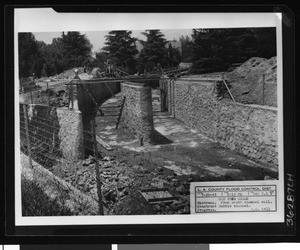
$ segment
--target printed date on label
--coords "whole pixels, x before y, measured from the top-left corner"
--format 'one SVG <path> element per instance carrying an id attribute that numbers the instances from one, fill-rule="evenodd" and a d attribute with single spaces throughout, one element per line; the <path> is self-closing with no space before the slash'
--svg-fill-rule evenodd
<path id="1" fill-rule="evenodd" d="M 276 185 L 244 185 L 240 186 L 195 186 L 195 213 L 231 212 L 276 212 L 277 210 L 276 197 L 277 199 Z"/>

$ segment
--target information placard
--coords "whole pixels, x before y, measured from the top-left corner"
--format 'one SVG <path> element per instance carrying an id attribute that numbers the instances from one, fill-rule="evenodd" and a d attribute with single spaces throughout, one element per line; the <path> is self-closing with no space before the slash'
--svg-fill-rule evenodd
<path id="1" fill-rule="evenodd" d="M 236 185 L 234 186 L 204 186 L 206 187 L 199 186 L 195 186 L 195 201 L 196 205 L 195 209 L 195 213 L 220 212 L 245 212 L 256 211 L 260 212 L 269 211 L 276 211 L 276 185 Z"/>
<path id="2" fill-rule="evenodd" d="M 246 181 L 224 182 L 195 182 L 191 183 L 190 188 L 191 213 L 196 214 L 203 215 L 228 213 L 243 214 L 249 218 L 248 213 L 252 214 L 254 219 L 256 214 L 263 217 L 263 214 L 277 214 L 281 209 L 278 205 L 278 200 L 281 195 L 279 191 L 278 180 L 268 180 L 266 181 Z M 269 216 L 264 217 L 268 218 Z"/>

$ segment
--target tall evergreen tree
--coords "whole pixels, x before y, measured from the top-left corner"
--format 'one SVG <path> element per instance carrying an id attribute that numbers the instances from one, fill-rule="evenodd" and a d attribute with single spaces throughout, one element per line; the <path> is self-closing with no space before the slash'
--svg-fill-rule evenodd
<path id="1" fill-rule="evenodd" d="M 181 55 L 179 49 L 177 48 L 172 47 L 171 43 L 169 43 L 168 48 L 168 66 L 170 67 L 174 67 L 178 66 L 181 60 Z"/>
<path id="2" fill-rule="evenodd" d="M 260 57 L 268 58 L 268 59 L 276 55 L 276 28 L 255 28 L 257 29 L 252 29 L 252 31 L 254 35 L 257 42 L 257 47 L 258 53 L 262 56 Z"/>
<path id="3" fill-rule="evenodd" d="M 39 50 L 39 46 L 37 41 L 36 41 L 34 36 L 32 33 L 28 32 L 29 33 L 19 33 L 18 36 L 18 42 L 19 64 L 19 77 L 26 77 L 30 76 L 34 73 L 36 76 L 40 76 L 41 71 L 43 67 L 44 61 Z"/>
<path id="4" fill-rule="evenodd" d="M 106 43 L 105 41 L 106 46 L 102 48 L 105 51 L 109 54 L 109 58 L 118 66 L 124 67 L 130 71 L 134 71 L 136 64 L 136 60 L 135 56 L 138 54 L 138 50 L 136 48 L 135 44 L 136 38 L 131 37 L 132 31 L 128 31 L 124 30 L 125 31 L 110 31 L 106 37 Z"/>
<path id="5" fill-rule="evenodd" d="M 54 38 L 51 44 L 46 44 L 43 42 L 39 42 L 40 46 L 39 44 L 40 50 L 42 55 L 45 60 L 46 65 L 45 69 L 48 76 L 50 76 L 61 73 L 64 69 L 68 68 L 64 68 L 63 61 L 63 55 L 64 51 L 63 50 L 63 46 L 61 40 L 61 38 Z"/>
<path id="6" fill-rule="evenodd" d="M 146 30 L 146 31 L 142 33 L 142 34 L 146 36 L 147 40 L 145 41 L 140 40 L 141 44 L 142 42 L 143 48 L 140 53 L 140 59 L 145 69 L 149 71 L 153 69 L 158 63 L 164 67 L 168 65 L 168 50 L 166 47 L 167 41 L 164 37 L 164 34 L 159 30 Z"/>
<path id="7" fill-rule="evenodd" d="M 269 58 L 276 55 L 276 30 L 272 28 L 264 28 L 262 29 L 258 28 L 254 29 L 246 28 L 233 28 L 231 29 L 194 29 L 192 34 L 193 42 L 193 59 L 192 57 L 193 66 L 199 73 L 203 72 L 222 71 L 227 69 L 230 64 L 235 63 L 242 63 L 252 57 L 260 57 Z"/>
<path id="8" fill-rule="evenodd" d="M 67 32 L 67 34 L 66 35 L 63 31 L 62 36 L 60 42 L 62 43 L 63 53 L 63 57 L 62 61 L 65 68 L 70 68 L 83 66 L 87 62 L 91 55 L 91 52 L 92 46 L 90 42 L 86 37 L 84 34 L 80 34 L 80 32 L 76 32 L 72 31 L 74 32 Z"/>
<path id="9" fill-rule="evenodd" d="M 96 52 L 95 54 L 95 58 L 93 62 L 93 65 L 96 67 L 100 67 L 103 71 L 105 68 L 105 64 L 110 57 L 108 52 L 104 51 L 99 51 L 101 52 Z"/>
<path id="10" fill-rule="evenodd" d="M 188 36 L 181 36 L 179 39 L 179 41 L 181 45 L 181 50 L 182 62 L 184 62 L 188 63 L 192 62 L 193 54 L 193 44 L 192 39 Z"/>

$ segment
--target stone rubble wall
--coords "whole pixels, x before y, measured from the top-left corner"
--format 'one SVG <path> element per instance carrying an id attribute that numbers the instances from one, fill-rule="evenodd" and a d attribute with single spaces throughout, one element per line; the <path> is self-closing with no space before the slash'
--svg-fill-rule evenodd
<path id="1" fill-rule="evenodd" d="M 170 106 L 169 110 L 175 118 L 180 120 L 189 126 L 196 129 L 201 133 L 218 142 L 225 147 L 238 152 L 260 162 L 264 163 L 269 167 L 278 167 L 278 149 L 277 126 L 277 108 L 273 107 L 237 103 L 227 100 L 217 100 L 217 95 L 214 81 L 191 81 L 178 79 L 168 84 L 168 102 Z"/>
<path id="2" fill-rule="evenodd" d="M 82 121 L 81 112 L 77 110 L 72 110 L 42 105 L 32 104 L 27 105 L 28 115 L 28 121 L 30 133 L 31 146 L 34 146 L 34 143 L 42 145 L 44 141 L 46 146 L 52 146 L 56 155 L 68 160 L 76 160 L 82 158 L 83 154 L 83 138 Z"/>
<path id="3" fill-rule="evenodd" d="M 134 83 L 121 83 L 121 89 L 122 95 L 126 97 L 122 116 L 124 117 L 124 121 L 129 130 L 134 134 L 136 138 L 143 141 L 143 143 L 150 143 L 153 136 L 154 128 L 153 121 L 152 98 L 151 88 L 147 85 Z"/>

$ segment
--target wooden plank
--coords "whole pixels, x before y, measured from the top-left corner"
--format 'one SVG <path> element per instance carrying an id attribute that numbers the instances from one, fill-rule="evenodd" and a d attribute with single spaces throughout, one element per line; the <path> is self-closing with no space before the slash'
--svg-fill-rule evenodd
<path id="1" fill-rule="evenodd" d="M 106 82 L 109 83 L 113 83 L 126 82 L 142 80 L 143 81 L 148 81 L 159 80 L 160 78 L 160 76 L 155 77 L 153 76 L 151 77 L 132 77 L 114 78 L 110 77 L 109 79 L 105 78 L 97 78 L 86 80 L 78 81 L 74 81 L 74 84 L 77 85 L 81 85 L 94 84 Z M 66 83 L 66 85 L 70 85 L 70 83 Z"/>
<path id="2" fill-rule="evenodd" d="M 220 81 L 223 79 L 218 76 L 214 77 L 216 78 L 207 77 L 191 78 L 185 77 L 177 79 L 177 80 L 182 81 L 198 82 L 209 81 Z"/>
<path id="3" fill-rule="evenodd" d="M 118 129 L 118 128 L 122 114 L 125 102 L 126 97 L 124 95 L 122 102 L 119 115 L 116 123 L 116 129 Z"/>
<path id="4" fill-rule="evenodd" d="M 178 200 L 178 197 L 172 196 L 165 188 L 161 188 L 159 189 L 148 189 L 140 190 L 140 192 L 149 204 L 153 204 L 165 202 L 165 203 L 169 202 L 173 202 L 174 200 Z"/>
<path id="5" fill-rule="evenodd" d="M 123 105 L 116 105 L 112 106 L 101 106 L 101 109 L 110 108 L 119 108 Z"/>
<path id="6" fill-rule="evenodd" d="M 131 74 L 128 74 L 128 73 L 117 68 L 116 71 L 117 71 L 124 74 L 125 75 L 129 76 Z"/>
<path id="7" fill-rule="evenodd" d="M 96 139 L 97 143 L 98 143 L 104 148 L 109 151 L 112 150 L 113 150 L 113 148 L 99 137 L 99 136 L 96 135 Z"/>
<path id="8" fill-rule="evenodd" d="M 152 189 L 154 188 L 150 189 L 142 189 L 139 191 L 144 192 L 151 192 L 164 191 L 168 191 L 168 189 L 166 188 L 158 188 Z"/>
<path id="9" fill-rule="evenodd" d="M 31 150 L 33 149 L 31 149 L 30 136 L 28 126 L 28 115 L 27 111 L 28 113 L 27 107 L 24 103 L 23 106 L 23 110 L 25 121 L 26 137 L 27 144 L 28 150 L 28 152 L 29 164 L 31 168 L 33 167 L 32 162 Z"/>
<path id="10" fill-rule="evenodd" d="M 90 93 L 89 88 L 88 90 L 87 86 L 83 85 L 84 88 L 90 97 L 97 109 L 101 115 L 101 116 L 105 116 L 104 115 L 102 111 L 99 107 L 98 104 L 95 99 L 92 93 Z"/>
<path id="11" fill-rule="evenodd" d="M 227 85 L 225 80 L 223 78 L 223 82 L 226 88 L 227 89 L 230 96 L 233 101 L 234 103 L 235 101 L 230 91 L 228 86 Z"/>
<path id="12" fill-rule="evenodd" d="M 171 202 L 175 200 L 179 200 L 178 199 L 177 197 L 167 197 L 163 198 L 156 198 L 150 199 L 147 201 L 151 204 L 153 204 L 161 202 Z"/>
<path id="13" fill-rule="evenodd" d="M 102 190 L 101 192 L 102 185 L 100 175 L 99 167 L 99 163 L 98 154 L 96 137 L 95 124 L 95 120 L 92 120 L 91 123 L 92 130 L 93 136 L 93 144 L 95 163 L 95 167 L 96 179 L 97 187 L 98 201 L 99 211 L 99 215 L 104 215 L 104 211 L 102 201 Z"/>
<path id="14" fill-rule="evenodd" d="M 262 78 L 262 82 L 263 88 L 262 86 L 263 90 L 263 106 L 265 103 L 264 104 L 265 94 L 265 74 L 263 74 Z"/>

